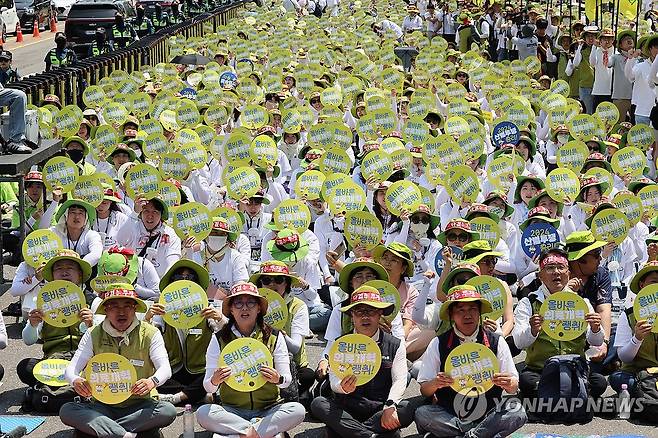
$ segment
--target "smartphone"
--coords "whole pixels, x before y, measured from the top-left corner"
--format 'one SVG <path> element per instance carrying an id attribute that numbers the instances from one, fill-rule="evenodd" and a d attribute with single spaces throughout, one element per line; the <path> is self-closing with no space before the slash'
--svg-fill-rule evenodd
<path id="1" fill-rule="evenodd" d="M 346 246 L 344 241 L 342 241 L 334 250 L 334 251 L 337 255 L 336 257 L 337 259 L 341 257 L 345 252 L 346 250 Z"/>

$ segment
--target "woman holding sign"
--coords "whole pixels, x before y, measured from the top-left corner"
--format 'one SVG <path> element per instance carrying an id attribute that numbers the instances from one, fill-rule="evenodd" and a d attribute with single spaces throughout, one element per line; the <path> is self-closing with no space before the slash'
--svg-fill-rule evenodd
<path id="1" fill-rule="evenodd" d="M 300 395 L 309 390 L 315 380 L 315 373 L 313 369 L 309 368 L 305 345 L 305 337 L 310 335 L 308 308 L 302 300 L 291 295 L 291 288 L 299 285 L 299 279 L 290 273 L 288 266 L 283 262 L 273 260 L 262 263 L 259 272 L 252 275 L 249 280 L 260 288 L 266 288 L 274 291 L 284 298 L 288 312 L 288 317 L 281 332 L 285 340 L 288 350 L 293 356 L 297 371 L 299 390 Z"/>
<path id="2" fill-rule="evenodd" d="M 97 264 L 102 254 L 103 248 L 103 243 L 98 232 L 91 229 L 96 218 L 96 212 L 93 206 L 83 200 L 70 199 L 61 204 L 55 216 L 56 226 L 49 228 L 59 236 L 63 244 L 64 248 L 72 250 L 79 254 L 81 258 L 92 266 Z"/>
<path id="3" fill-rule="evenodd" d="M 122 229 L 129 222 L 129 218 L 120 208 L 121 201 L 119 193 L 114 191 L 109 185 L 104 185 L 104 192 L 103 201 L 96 208 L 96 219 L 92 224 L 92 229 L 100 234 L 103 245 L 103 249 L 105 250 L 125 242 L 125 234 Z"/>
<path id="4" fill-rule="evenodd" d="M 282 333 L 273 334 L 271 327 L 263 322 L 268 308 L 268 301 L 259 294 L 256 286 L 252 283 L 241 282 L 232 287 L 221 310 L 229 322 L 211 339 L 206 355 L 206 370 L 203 387 L 210 393 L 215 393 L 219 390 L 219 404 L 206 404 L 197 410 L 197 421 L 206 430 L 222 435 L 241 435 L 250 438 L 270 438 L 294 428 L 304 420 L 305 410 L 301 404 L 294 402 L 281 403 L 280 390 L 289 386 L 291 382 L 290 365 L 287 346 Z"/>

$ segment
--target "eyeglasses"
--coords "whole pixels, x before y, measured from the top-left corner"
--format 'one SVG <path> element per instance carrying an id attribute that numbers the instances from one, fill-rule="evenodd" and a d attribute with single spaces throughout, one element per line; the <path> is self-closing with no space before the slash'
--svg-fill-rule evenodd
<path id="1" fill-rule="evenodd" d="M 246 301 L 233 301 L 231 304 L 233 308 L 240 310 L 246 307 L 246 308 L 251 309 L 255 308 L 258 303 L 258 301 L 254 300 L 250 300 Z"/>
<path id="2" fill-rule="evenodd" d="M 446 234 L 446 236 L 447 240 L 451 241 L 455 241 L 459 240 L 461 242 L 466 242 L 470 239 L 470 235 L 465 233 L 448 233 L 450 234 Z"/>
<path id="3" fill-rule="evenodd" d="M 430 223 L 430 218 L 425 216 L 412 216 L 410 219 L 412 223 L 417 224 L 419 223 L 428 224 Z"/>
<path id="4" fill-rule="evenodd" d="M 366 308 L 354 309 L 352 310 L 352 314 L 357 317 L 372 316 L 376 315 L 379 311 L 380 310 L 372 307 L 364 307 Z"/>
<path id="5" fill-rule="evenodd" d="M 467 77 L 467 75 L 463 73 L 459 73 L 455 76 L 458 77 Z"/>
<path id="6" fill-rule="evenodd" d="M 286 279 L 282 276 L 262 276 L 260 279 L 261 283 L 266 286 L 271 284 L 274 283 L 278 285 L 280 285 L 284 283 Z"/>
<path id="7" fill-rule="evenodd" d="M 561 274 L 568 272 L 568 266 L 562 265 L 549 265 L 542 268 L 542 270 L 548 272 L 546 273 L 552 274 L 556 273 Z"/>
<path id="8" fill-rule="evenodd" d="M 495 257 L 486 257 L 482 259 L 481 258 L 480 262 L 486 265 L 491 266 L 495 266 L 497 261 Z"/>

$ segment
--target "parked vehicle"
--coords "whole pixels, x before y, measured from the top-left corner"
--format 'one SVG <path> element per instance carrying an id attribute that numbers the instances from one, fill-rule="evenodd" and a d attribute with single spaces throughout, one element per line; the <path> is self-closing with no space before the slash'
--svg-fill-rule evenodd
<path id="1" fill-rule="evenodd" d="M 111 35 L 111 29 L 114 23 L 114 17 L 117 11 L 123 13 L 127 21 L 132 19 L 137 15 L 130 0 L 82 0 L 73 4 L 66 19 L 65 26 L 65 34 L 69 43 L 73 43 L 75 51 L 79 59 L 86 57 L 90 46 L 94 39 L 95 32 L 98 27 L 104 27 L 109 35 Z"/>
<path id="2" fill-rule="evenodd" d="M 150 17 L 155 14 L 155 5 L 160 4 L 163 13 L 169 13 L 171 8 L 172 0 L 166 0 L 162 1 L 158 0 L 142 0 L 138 3 L 144 6 L 145 12 L 147 17 Z"/>
<path id="3" fill-rule="evenodd" d="M 35 20 L 38 20 L 39 29 L 50 29 L 50 20 L 53 10 L 51 0 L 15 0 L 16 11 L 22 28 L 32 30 Z"/>
<path id="4" fill-rule="evenodd" d="M 77 0 L 53 0 L 53 4 L 58 21 L 64 21 L 67 17 L 71 7 Z"/>
<path id="5" fill-rule="evenodd" d="M 3 40 L 6 41 L 6 37 L 8 33 L 14 34 L 19 21 L 14 0 L 0 0 L 0 31 L 3 37 Z"/>

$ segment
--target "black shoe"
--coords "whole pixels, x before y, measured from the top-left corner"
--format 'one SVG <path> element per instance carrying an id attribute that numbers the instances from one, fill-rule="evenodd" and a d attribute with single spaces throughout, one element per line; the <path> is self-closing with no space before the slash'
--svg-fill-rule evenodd
<path id="1" fill-rule="evenodd" d="M 34 150 L 38 149 L 39 145 L 38 144 L 33 142 L 26 139 L 25 138 L 24 142 L 27 146 L 33 150 Z"/>
<path id="2" fill-rule="evenodd" d="M 92 435 L 87 434 L 78 430 L 75 430 L 74 433 L 73 437 L 76 438 L 97 438 Z"/>
<path id="3" fill-rule="evenodd" d="M 5 154 L 31 154 L 32 149 L 25 144 L 22 140 L 21 142 L 10 142 L 5 145 L 3 149 Z"/>
<path id="4" fill-rule="evenodd" d="M 20 301 L 9 304 L 7 308 L 2 311 L 2 315 L 4 316 L 15 317 L 21 317 L 22 315 L 21 303 L 20 304 Z"/>

